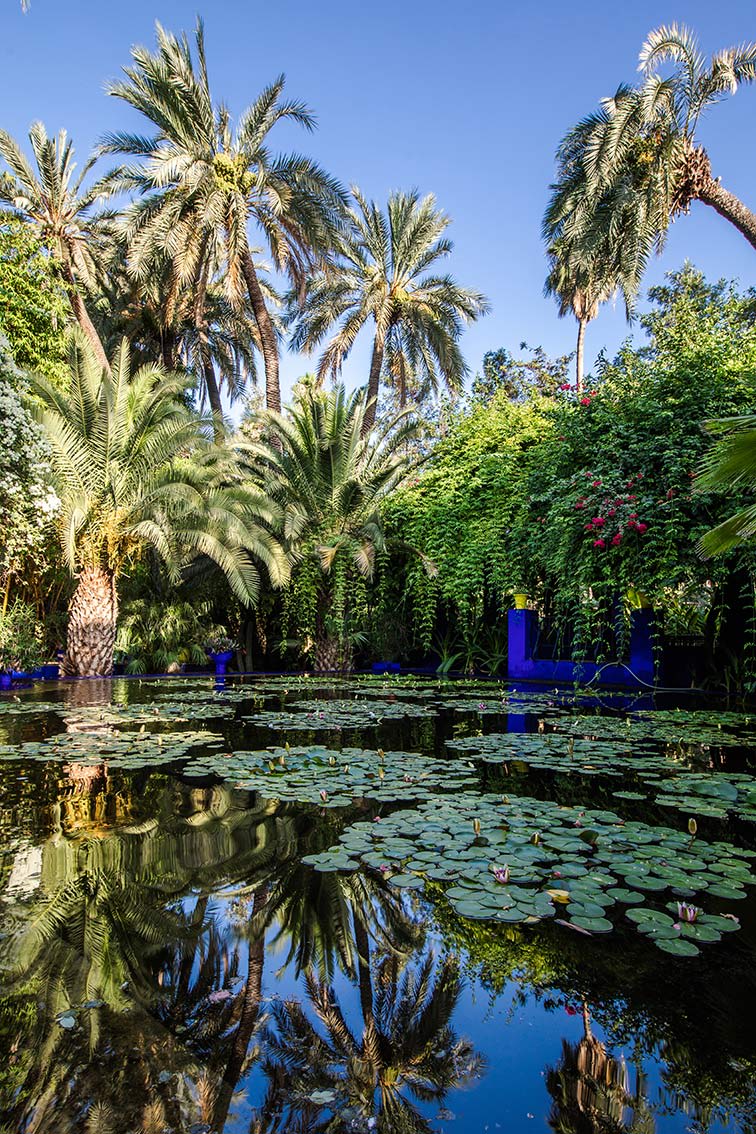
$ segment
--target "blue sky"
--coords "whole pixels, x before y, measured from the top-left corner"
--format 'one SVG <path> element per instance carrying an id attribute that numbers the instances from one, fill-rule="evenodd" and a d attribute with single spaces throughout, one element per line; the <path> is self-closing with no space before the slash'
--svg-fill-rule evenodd
<path id="1" fill-rule="evenodd" d="M 133 43 L 152 43 L 155 19 L 173 30 L 191 29 L 198 10 L 204 16 L 212 85 L 235 113 L 242 109 L 266 82 L 284 70 L 290 95 L 308 100 L 320 123 L 312 137 L 288 127 L 280 130 L 280 147 L 304 149 L 346 184 L 357 183 L 368 194 L 383 200 L 393 187 L 432 191 L 452 218 L 455 247 L 450 267 L 460 282 L 486 292 L 493 312 L 465 334 L 464 351 L 474 372 L 486 350 L 504 346 L 516 351 L 523 340 L 556 353 L 573 349 L 573 321 L 558 319 L 553 303 L 541 297 L 545 265 L 539 230 L 557 143 L 565 130 L 622 82 L 634 79 L 638 50 L 649 29 L 678 19 L 696 29 L 706 52 L 756 37 L 756 7 L 752 0 L 722 0 L 718 3 L 637 0 L 625 5 L 583 1 L 524 3 L 511 0 L 383 0 L 382 4 L 353 0 L 216 1 L 203 6 L 183 0 L 132 0 L 127 4 L 87 0 L 31 0 L 30 12 L 22 16 L 19 0 L 3 0 L 3 31 L 0 40 L 0 125 L 21 138 L 34 118 L 41 118 L 50 130 L 67 127 L 82 158 L 104 130 L 137 120 L 126 107 L 103 93 L 106 81 L 118 76 Z M 673 224 L 665 253 L 648 274 L 649 286 L 688 257 L 709 275 L 737 277 L 745 288 L 756 282 L 756 254 L 736 231 L 704 205 L 694 205 L 691 215 Z M 756 209 L 756 89 L 745 89 L 713 110 L 700 131 L 722 183 Z M 603 347 L 612 353 L 628 331 L 621 307 L 606 307 L 587 333 L 588 361 Z M 367 348 L 357 349 L 344 374 L 350 382 L 365 381 Z M 282 375 L 287 386 L 308 364 L 291 356 L 283 361 Z"/>

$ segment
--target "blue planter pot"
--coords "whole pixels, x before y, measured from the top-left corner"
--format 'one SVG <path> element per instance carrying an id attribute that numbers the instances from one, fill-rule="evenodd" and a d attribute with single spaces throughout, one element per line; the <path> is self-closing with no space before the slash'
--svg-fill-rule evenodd
<path id="1" fill-rule="evenodd" d="M 12 682 L 12 676 L 10 673 L 2 672 L 0 675 L 0 690 L 6 690 L 11 688 Z"/>
<path id="2" fill-rule="evenodd" d="M 234 656 L 234 651 L 230 651 L 215 652 L 209 651 L 208 655 L 211 661 L 214 663 L 216 676 L 225 676 L 227 666 Z"/>

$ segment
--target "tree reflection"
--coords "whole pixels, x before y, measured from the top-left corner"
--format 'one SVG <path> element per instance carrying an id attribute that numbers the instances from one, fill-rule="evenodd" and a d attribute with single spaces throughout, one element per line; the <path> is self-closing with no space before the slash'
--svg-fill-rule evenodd
<path id="1" fill-rule="evenodd" d="M 557 1065 L 546 1070 L 545 1083 L 553 1101 L 548 1120 L 550 1127 L 559 1134 L 627 1134 L 630 1130 L 636 1134 L 654 1134 L 655 1122 L 642 1091 L 642 1076 L 637 1074 L 635 1094 L 630 1094 L 630 1077 L 624 1059 L 617 1060 L 607 1052 L 605 1045 L 593 1034 L 588 1003 L 582 1000 L 583 1037 L 577 1044 L 563 1039 L 561 1059 Z"/>

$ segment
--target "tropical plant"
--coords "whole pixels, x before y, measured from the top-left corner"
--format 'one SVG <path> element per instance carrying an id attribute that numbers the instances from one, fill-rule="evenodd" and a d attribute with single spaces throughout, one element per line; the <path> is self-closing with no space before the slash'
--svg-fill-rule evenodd
<path id="1" fill-rule="evenodd" d="M 186 664 L 202 665 L 207 661 L 203 644 L 207 635 L 206 622 L 202 616 L 204 612 L 189 602 L 178 600 L 167 601 L 142 598 L 129 604 L 119 620 L 115 644 L 116 658 L 123 661 L 127 673 L 165 673 L 177 670 Z"/>
<path id="2" fill-rule="evenodd" d="M 247 298 L 257 325 L 265 367 L 268 409 L 281 409 L 277 335 L 249 243 L 248 226 L 252 223 L 263 237 L 275 269 L 287 273 L 295 287 L 301 289 L 308 274 L 332 246 L 345 201 L 342 188 L 315 163 L 299 154 L 272 155 L 268 137 L 277 123 L 290 120 L 312 131 L 315 117 L 303 102 L 283 100 L 284 76 L 277 78 L 240 117 L 234 131 L 227 107 L 213 102 L 206 61 L 203 26 L 199 20 L 194 33 L 196 62 L 187 36 L 177 37 L 157 25 L 157 52 L 140 47 L 132 49 L 133 65 L 125 69 L 126 80 L 111 84 L 110 93 L 127 102 L 158 128 L 151 137 L 122 132 L 108 134 L 103 147 L 109 152 L 141 157 L 141 164 L 124 168 L 110 180 L 111 189 L 135 190 L 141 195 L 128 212 L 126 230 L 132 263 L 138 272 L 151 263 L 157 251 L 170 254 L 178 279 L 191 283 L 200 293 L 210 280 L 207 266 L 219 251 L 225 263 L 225 286 L 229 299 L 240 308 Z"/>
<path id="3" fill-rule="evenodd" d="M 652 31 L 640 51 L 640 67 L 645 79 L 639 87 L 624 85 L 564 137 L 557 152 L 558 172 L 544 220 L 544 234 L 550 247 L 558 244 L 565 263 L 592 264 L 599 249 L 611 269 L 608 278 L 619 286 L 631 311 L 649 255 L 662 249 L 669 223 L 697 200 L 714 208 L 756 247 L 756 216 L 712 175 L 709 156 L 695 135 L 705 110 L 756 77 L 756 42 L 720 51 L 707 63 L 692 32 L 683 26 L 671 25 Z M 658 69 L 668 62 L 674 66 L 671 74 L 664 78 Z M 603 289 L 600 285 L 593 293 L 600 303 Z M 569 290 L 556 289 L 569 302 Z"/>
<path id="4" fill-rule="evenodd" d="M 756 484 L 756 415 L 751 414 L 707 422 L 707 429 L 718 439 L 705 455 L 700 472 L 695 483 L 696 490 L 702 492 L 718 492 L 743 494 L 752 497 Z M 750 503 L 700 538 L 699 547 L 706 556 L 718 555 L 734 547 L 749 543 L 756 533 L 756 504 Z"/>
<path id="5" fill-rule="evenodd" d="M 319 378 L 339 375 L 359 332 L 368 324 L 373 327 L 373 344 L 368 383 L 365 428 L 373 426 L 381 378 L 387 375 L 397 390 L 400 407 L 404 407 L 412 383 L 419 400 L 430 391 L 437 393 L 440 382 L 457 394 L 468 371 L 458 344 L 464 323 L 472 322 L 490 309 L 484 295 L 459 286 L 450 275 L 438 275 L 432 268 L 452 252 L 453 244 L 444 234 L 451 219 L 438 208 L 432 193 L 421 199 L 417 191 L 391 194 L 385 211 L 354 187 L 354 206 L 348 210 L 348 228 L 335 247 L 339 258 L 338 271 L 321 273 L 309 283 L 304 309 L 292 311 L 292 346 L 310 352 L 336 327 L 317 365 Z"/>
<path id="6" fill-rule="evenodd" d="M 267 527 L 277 516 L 277 506 L 254 487 L 230 483 L 228 456 L 209 447 L 204 432 L 205 423 L 190 412 L 183 398 L 187 379 L 166 374 L 159 366 L 144 367 L 131 376 L 128 348 L 124 342 L 114 358 L 112 374 L 102 369 L 83 339 L 72 343 L 70 387 L 62 393 L 40 377 L 30 383 L 36 401 L 29 403 L 47 438 L 60 502 L 59 529 L 65 561 L 78 582 L 70 606 L 65 670 L 73 674 L 108 674 L 112 669 L 118 607 L 117 582 L 128 561 L 150 546 L 165 563 L 174 582 L 189 559 L 202 554 L 218 564 L 238 597 L 254 601 L 259 587 L 258 563 L 264 566 L 275 586 L 286 579 L 287 569 L 281 548 Z"/>
<path id="7" fill-rule="evenodd" d="M 85 189 L 85 182 L 96 159 L 90 157 L 77 177 L 73 146 L 65 131 L 61 130 L 55 138 L 49 137 L 43 124 L 35 121 L 30 128 L 29 139 L 37 172 L 16 141 L 5 130 L 0 130 L 0 156 L 11 170 L 0 175 L 0 202 L 6 203 L 12 212 L 30 225 L 42 244 L 49 250 L 58 263 L 74 317 L 89 341 L 100 364 L 107 369 L 108 361 L 101 341 L 87 310 L 84 294 L 96 281 L 96 252 L 104 216 L 92 215 L 93 209 L 103 195 L 98 183 Z"/>
<path id="8" fill-rule="evenodd" d="M 431 1124 L 414 1105 L 414 1100 L 441 1102 L 450 1090 L 464 1086 L 480 1073 L 484 1061 L 469 1040 L 457 1036 L 451 1022 L 463 986 L 455 957 L 449 956 L 437 965 L 430 951 L 414 966 L 405 967 L 391 954 L 372 962 L 369 954 L 361 956 L 359 986 L 362 1035 L 353 1029 L 338 1002 L 334 988 L 309 972 L 305 977 L 308 1000 L 326 1035 L 322 1036 L 298 1001 L 276 1001 L 272 1014 L 277 1028 L 266 1033 L 264 1070 L 272 1084 L 252 1130 L 269 1132 L 295 1129 L 323 1129 L 313 1124 L 319 1113 L 334 1106 L 380 1134 L 430 1134 Z M 277 1120 L 264 1124 L 271 1112 L 278 1115 Z"/>
<path id="9" fill-rule="evenodd" d="M 27 672 L 39 666 L 44 659 L 40 629 L 33 607 L 16 600 L 6 608 L 0 611 L 0 672 Z"/>
<path id="10" fill-rule="evenodd" d="M 34 232 L 19 218 L 0 213 L 0 334 L 6 337 L 15 362 L 20 369 L 44 373 L 53 380 L 65 379 L 65 334 L 68 317 L 68 303 L 57 263 L 47 252 Z"/>
<path id="11" fill-rule="evenodd" d="M 380 512 L 383 503 L 406 479 L 414 464 L 405 447 L 417 433 L 417 423 L 408 409 L 380 421 L 368 432 L 365 428 L 366 407 L 364 390 L 347 395 L 342 385 L 327 392 L 304 382 L 297 388 L 295 400 L 284 415 L 266 411 L 259 420 L 264 433 L 259 441 L 240 441 L 239 448 L 252 473 L 282 513 L 284 542 L 293 559 L 293 585 L 284 598 L 303 653 L 312 656 L 317 671 L 348 669 L 352 659 L 352 618 L 360 587 L 373 576 L 376 555 L 385 545 Z"/>
<path id="12" fill-rule="evenodd" d="M 550 269 L 545 286 L 545 294 L 553 296 L 558 300 L 560 317 L 572 312 L 578 324 L 578 332 L 575 358 L 576 374 L 576 392 L 581 395 L 583 389 L 584 367 L 584 338 L 587 324 L 597 317 L 601 303 L 609 299 L 614 292 L 622 287 L 623 281 L 615 275 L 609 261 L 596 246 L 587 252 L 572 247 L 564 252 L 558 240 L 549 251 Z"/>

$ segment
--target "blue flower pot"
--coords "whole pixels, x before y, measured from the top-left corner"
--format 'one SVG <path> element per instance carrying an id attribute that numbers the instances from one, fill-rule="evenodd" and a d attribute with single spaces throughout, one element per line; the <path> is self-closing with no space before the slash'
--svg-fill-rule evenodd
<path id="1" fill-rule="evenodd" d="M 229 650 L 227 651 L 217 652 L 209 651 L 208 656 L 215 666 L 215 672 L 216 676 L 225 676 L 227 666 L 234 656 L 234 651 Z"/>
<path id="2" fill-rule="evenodd" d="M 5 672 L 0 672 L 0 690 L 6 690 L 11 688 L 12 682 L 12 674 Z"/>

